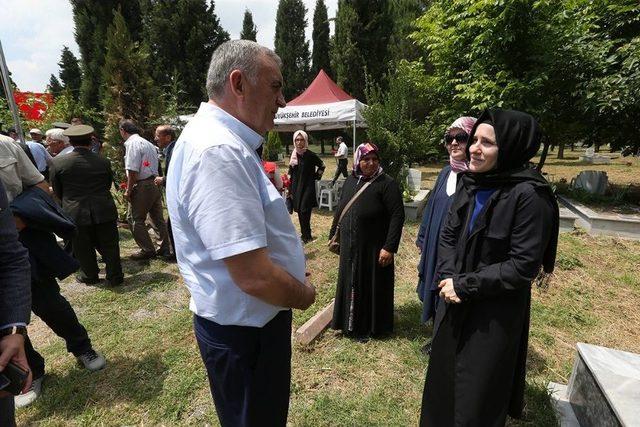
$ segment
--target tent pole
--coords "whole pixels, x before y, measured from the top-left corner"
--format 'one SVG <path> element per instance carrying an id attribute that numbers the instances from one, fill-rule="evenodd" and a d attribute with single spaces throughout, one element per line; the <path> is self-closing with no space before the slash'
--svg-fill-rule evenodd
<path id="1" fill-rule="evenodd" d="M 5 94 L 6 95 L 7 103 L 12 114 L 15 126 L 15 129 L 21 142 L 25 141 L 17 106 L 14 97 L 12 88 L 10 83 L 9 74 L 1 42 L 0 43 L 0 71 Z"/>
<path id="2" fill-rule="evenodd" d="M 354 117 L 353 124 L 353 152 L 355 156 L 356 140 L 356 121 Z"/>

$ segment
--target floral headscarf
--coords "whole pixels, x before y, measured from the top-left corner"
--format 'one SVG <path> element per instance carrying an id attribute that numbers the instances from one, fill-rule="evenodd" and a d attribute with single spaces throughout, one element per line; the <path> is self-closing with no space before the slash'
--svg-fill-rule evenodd
<path id="1" fill-rule="evenodd" d="M 457 128 L 465 131 L 469 136 L 477 119 L 473 117 L 464 116 L 457 119 L 447 128 L 445 132 L 445 136 L 453 129 Z M 452 170 L 457 173 L 462 172 L 468 170 L 468 161 L 456 160 L 450 155 L 449 162 Z M 468 140 L 467 145 L 471 142 Z"/>
<path id="2" fill-rule="evenodd" d="M 298 166 L 298 155 L 302 156 L 306 151 L 309 145 L 308 140 L 308 136 L 306 132 L 302 130 L 298 130 L 293 134 L 294 148 L 291 154 L 289 165 L 292 166 Z M 295 145 L 295 140 L 298 135 L 302 135 L 305 141 L 304 149 L 298 149 Z"/>
<path id="3" fill-rule="evenodd" d="M 364 176 L 359 166 L 359 163 L 362 158 L 371 153 L 375 153 L 379 157 L 379 151 L 378 147 L 374 144 L 370 142 L 366 142 L 358 146 L 354 154 L 354 158 L 353 173 L 358 179 L 367 180 L 373 177 L 381 174 L 383 170 L 381 166 L 379 166 L 377 171 L 370 177 Z"/>

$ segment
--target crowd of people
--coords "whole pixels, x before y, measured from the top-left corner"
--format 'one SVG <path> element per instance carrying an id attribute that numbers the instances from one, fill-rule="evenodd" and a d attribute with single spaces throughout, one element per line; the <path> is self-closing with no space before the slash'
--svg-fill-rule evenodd
<path id="1" fill-rule="evenodd" d="M 286 425 L 290 397 L 292 309 L 308 309 L 316 299 L 312 271 L 307 271 L 304 244 L 314 240 L 310 219 L 317 202 L 316 184 L 326 168 L 321 158 L 309 149 L 309 136 L 302 130 L 295 131 L 287 175 L 280 176 L 275 163 L 261 160 L 262 137 L 272 128 L 276 110 L 285 106 L 280 58 L 272 51 L 251 41 L 235 40 L 220 44 L 211 58 L 206 80 L 207 98 L 176 140 L 175 129 L 166 124 L 155 128 L 155 145 L 144 138 L 134 122 L 124 118 L 118 126 L 124 144 L 129 227 L 140 250 L 130 257 L 139 261 L 157 257 L 176 262 L 190 294 L 193 328 L 221 426 Z M 463 116 L 448 126 L 443 139 L 450 161 L 438 177 L 427 204 L 416 241 L 420 255 L 417 292 L 423 304 L 422 323 L 433 322 L 433 333 L 423 352 L 431 354 L 423 395 L 420 426 L 505 425 L 507 415 L 520 417 L 522 409 L 532 283 L 542 281 L 553 271 L 558 231 L 558 206 L 548 183 L 530 162 L 540 148 L 541 132 L 534 118 L 523 112 L 489 109 L 476 118 Z M 56 283 L 77 271 L 77 280 L 91 285 L 100 281 L 96 250 L 106 264 L 105 286 L 120 286 L 126 279 L 121 268 L 116 206 L 111 194 L 114 183 L 110 161 L 101 155 L 93 127 L 82 124 L 61 124 L 45 133 L 32 128 L 27 143 L 0 136 L 0 262 L 0 373 L 10 361 L 30 373 L 22 393 L 14 398 L 17 405 L 36 398 L 44 375 L 44 360 L 33 348 L 26 332 L 31 310 L 67 342 L 67 347 L 89 371 L 104 368 L 106 359 L 93 349 L 88 334 Z M 384 153 L 371 140 L 357 146 L 349 172 L 347 145 L 338 137 L 335 155 L 338 165 L 332 184 L 342 175 L 345 179 L 329 234 L 329 251 L 340 254 L 332 326 L 348 339 L 367 341 L 393 334 L 395 257 L 399 248 L 405 217 L 400 185 L 380 166 Z M 0 397 L 0 425 L 12 424 L 14 397 Z M 290 216 L 297 212 L 301 236 L 297 233 Z M 162 200 L 165 188 L 168 217 L 165 222 Z M 165 158 L 164 174 L 160 165 L 160 156 Z"/>

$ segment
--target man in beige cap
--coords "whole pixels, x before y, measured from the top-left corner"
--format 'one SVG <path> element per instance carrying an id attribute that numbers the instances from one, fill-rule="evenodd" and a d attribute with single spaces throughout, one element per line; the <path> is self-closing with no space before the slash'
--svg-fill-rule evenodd
<path id="1" fill-rule="evenodd" d="M 50 182 L 55 193 L 60 200 L 64 211 L 71 217 L 77 226 L 78 232 L 72 240 L 73 255 L 80 262 L 80 271 L 76 278 L 82 283 L 93 284 L 99 281 L 99 270 L 96 257 L 96 249 L 100 252 L 106 265 L 106 280 L 108 285 L 117 286 L 123 283 L 123 274 L 121 266 L 117 224 L 118 212 L 110 191 L 113 184 L 113 177 L 110 160 L 90 151 L 91 139 L 94 129 L 86 125 L 74 125 L 64 131 L 63 136 L 69 138 L 74 150 L 66 155 L 54 157 L 50 169 Z"/>

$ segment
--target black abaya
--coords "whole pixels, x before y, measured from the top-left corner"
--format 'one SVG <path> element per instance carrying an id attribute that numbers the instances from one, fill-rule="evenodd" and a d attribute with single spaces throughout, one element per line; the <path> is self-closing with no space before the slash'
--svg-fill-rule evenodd
<path id="1" fill-rule="evenodd" d="M 404 219 L 404 208 L 401 194 L 397 184 L 389 175 L 383 174 L 374 180 L 348 211 L 340 223 L 340 243 L 341 247 L 339 271 L 332 324 L 332 328 L 342 330 L 348 335 L 359 336 L 377 336 L 392 333 L 393 327 L 394 263 L 384 267 L 379 266 L 378 260 L 381 248 L 396 254 L 399 245 Z M 342 196 L 331 227 L 330 238 L 334 234 L 339 216 L 350 199 L 365 183 L 350 175 L 344 184 Z"/>

